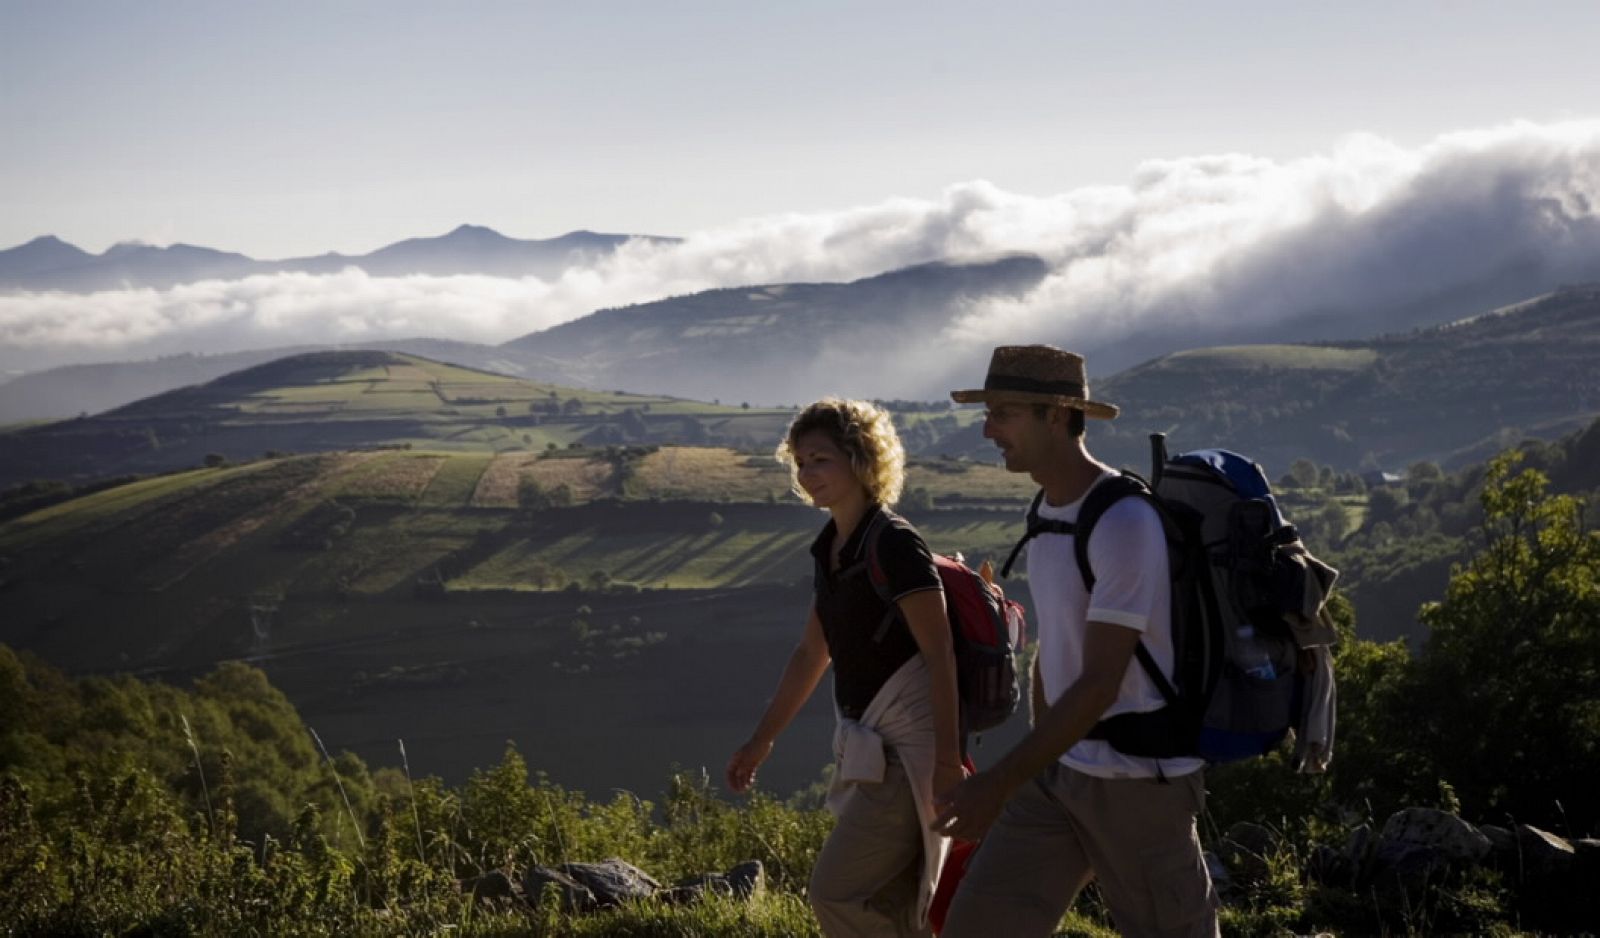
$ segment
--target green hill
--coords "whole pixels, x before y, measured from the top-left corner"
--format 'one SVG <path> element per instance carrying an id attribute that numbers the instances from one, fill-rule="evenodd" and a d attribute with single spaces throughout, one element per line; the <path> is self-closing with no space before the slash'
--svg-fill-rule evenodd
<path id="1" fill-rule="evenodd" d="M 787 495 L 788 475 L 771 457 L 719 447 L 592 447 L 543 453 L 427 449 L 358 451 L 283 457 L 151 477 L 54 504 L 0 523 L 0 642 L 34 652 L 74 673 L 128 671 L 176 678 L 206 672 L 218 661 L 241 658 L 263 667 L 332 745 L 392 764 L 395 738 L 406 738 L 415 764 L 453 779 L 494 760 L 508 738 L 546 755 L 563 782 L 580 786 L 657 785 L 662 765 L 720 765 L 767 695 L 795 639 L 809 596 L 809 543 L 823 517 Z M 930 462 L 912 467 L 910 481 L 922 501 L 952 506 L 911 512 L 936 548 L 998 558 L 1009 547 L 1027 488 L 995 467 Z M 768 774 L 776 788 L 798 788 L 815 779 L 832 718 L 821 694 Z M 604 754 L 593 751 L 596 737 L 615 742 Z"/>
<path id="2" fill-rule="evenodd" d="M 1581 428 L 1600 412 L 1600 287 L 1568 288 L 1495 313 L 1448 325 L 1364 342 L 1305 346 L 1258 346 L 1206 349 L 1166 356 L 1107 379 L 1095 390 L 1123 407 L 1126 415 L 1100 436 L 1107 447 L 1125 458 L 1143 459 L 1145 434 L 1154 430 L 1167 431 L 1177 446 L 1224 445 L 1252 455 L 1276 473 L 1301 457 L 1343 468 L 1400 468 L 1422 459 L 1455 465 L 1477 460 L 1526 436 L 1552 438 Z"/>
<path id="3" fill-rule="evenodd" d="M 770 444 L 787 424 L 788 412 L 709 404 L 668 397 L 582 390 L 522 380 L 409 355 L 379 351 L 335 351 L 295 355 L 238 371 L 201 385 L 163 393 L 96 416 L 11 430 L 0 449 L 0 487 L 35 478 L 86 479 L 117 474 L 159 472 L 198 464 L 210 453 L 231 459 L 253 458 L 269 451 L 298 452 L 409 445 L 448 450 L 540 452 L 577 445 L 680 440 Z"/>
<path id="4" fill-rule="evenodd" d="M 1123 416 L 1091 427 L 1090 444 L 1097 456 L 1143 470 L 1149 463 L 1148 434 L 1164 431 L 1175 450 L 1220 446 L 1252 455 L 1275 478 L 1301 457 L 1342 470 L 1381 468 L 1396 471 L 1423 459 L 1452 467 L 1476 462 L 1524 438 L 1553 439 L 1584 427 L 1600 412 L 1600 285 L 1566 288 L 1496 312 L 1447 325 L 1364 341 L 1303 345 L 1252 345 L 1197 349 L 1164 356 L 1091 383 L 1094 395 L 1119 404 Z M 920 443 L 923 450 L 990 460 L 994 451 L 974 423 L 959 423 Z"/>

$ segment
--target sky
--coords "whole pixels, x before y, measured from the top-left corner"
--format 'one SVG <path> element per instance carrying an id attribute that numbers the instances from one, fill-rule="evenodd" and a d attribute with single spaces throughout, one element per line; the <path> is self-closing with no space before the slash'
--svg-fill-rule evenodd
<path id="1" fill-rule="evenodd" d="M 1026 296 L 955 309 L 947 326 L 889 361 L 863 361 L 846 340 L 792 376 L 791 400 L 819 386 L 867 396 L 918 397 L 996 342 L 1045 341 L 1085 350 L 1120 349 L 1117 368 L 1161 352 L 1150 336 L 1184 342 L 1367 336 L 1386 311 L 1438 306 L 1466 316 L 1567 283 L 1600 280 L 1600 81 L 1593 63 L 1600 3 L 1537 4 L 988 3 L 981 13 L 941 3 L 631 4 L 276 2 L 270 4 L 0 0 L 0 249 L 49 233 L 96 253 L 121 240 L 197 244 L 267 259 L 337 251 L 353 255 L 471 222 L 523 239 L 581 230 L 681 236 L 681 243 L 632 242 L 612 257 L 547 278 L 275 274 L 83 295 L 0 290 L 0 378 L 71 363 L 430 336 L 496 344 L 607 308 L 719 287 L 860 278 L 923 262 L 1027 250 L 1045 259 L 1050 273 Z M 1360 325 L 1354 333 L 1296 331 L 1310 317 Z"/>
<path id="2" fill-rule="evenodd" d="M 1128 186 L 1146 162 L 1235 153 L 1280 163 L 1334 153 L 1354 135 L 1371 135 L 1402 148 L 1422 147 L 1446 133 L 1523 121 L 1551 124 L 1600 116 L 1592 37 L 1600 33 L 1600 3 L 986 3 L 802 3 L 274 2 L 270 4 L 0 0 L 0 248 L 50 233 L 95 252 L 123 239 L 192 243 L 269 258 L 337 251 L 360 254 L 402 238 L 443 233 L 462 223 L 485 224 L 513 237 L 541 238 L 576 229 L 683 236 L 780 216 L 839 213 L 901 199 L 939 201 L 950 188 L 980 182 L 1023 197 L 1046 199 L 1098 186 Z"/>

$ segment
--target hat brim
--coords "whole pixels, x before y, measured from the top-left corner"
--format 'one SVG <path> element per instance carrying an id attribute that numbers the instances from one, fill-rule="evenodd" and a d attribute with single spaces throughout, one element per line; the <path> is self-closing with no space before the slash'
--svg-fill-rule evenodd
<path id="1" fill-rule="evenodd" d="M 1086 417 L 1100 419 L 1115 419 L 1121 411 L 1115 404 L 1069 396 L 1025 391 L 981 389 L 951 391 L 951 399 L 958 403 L 1002 403 L 1043 404 L 1073 408 L 1083 411 Z"/>

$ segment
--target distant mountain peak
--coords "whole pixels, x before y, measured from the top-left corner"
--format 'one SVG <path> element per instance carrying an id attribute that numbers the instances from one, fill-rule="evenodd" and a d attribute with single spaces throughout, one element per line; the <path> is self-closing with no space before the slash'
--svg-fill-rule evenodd
<path id="1" fill-rule="evenodd" d="M 447 234 L 445 238 L 490 238 L 503 239 L 507 236 L 489 227 L 463 223 Z"/>
<path id="2" fill-rule="evenodd" d="M 112 258 L 155 250 L 160 250 L 156 246 L 139 239 L 131 239 L 116 242 L 100 255 L 103 258 Z"/>

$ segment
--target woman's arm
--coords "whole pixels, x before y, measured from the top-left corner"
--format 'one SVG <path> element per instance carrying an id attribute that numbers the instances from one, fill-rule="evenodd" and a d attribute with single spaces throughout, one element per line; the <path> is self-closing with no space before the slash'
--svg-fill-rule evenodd
<path id="1" fill-rule="evenodd" d="M 751 737 L 735 752 L 726 769 L 726 781 L 732 792 L 743 793 L 753 784 L 757 769 L 771 753 L 776 738 L 789 724 L 814 691 L 830 663 L 830 658 L 820 621 L 813 605 L 800 640 L 793 651 L 773 696 Z"/>
<path id="2" fill-rule="evenodd" d="M 939 795 L 963 779 L 958 710 L 959 703 L 953 642 L 942 590 L 920 590 L 900 599 L 898 605 L 926 662 L 931 682 L 931 698 L 934 719 L 935 749 L 934 794 Z"/>

